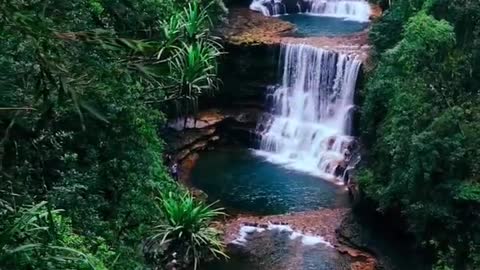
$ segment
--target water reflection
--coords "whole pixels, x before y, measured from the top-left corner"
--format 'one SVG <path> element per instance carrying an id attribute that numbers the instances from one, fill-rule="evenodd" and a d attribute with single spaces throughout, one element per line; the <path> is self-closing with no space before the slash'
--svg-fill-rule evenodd
<path id="1" fill-rule="evenodd" d="M 292 14 L 279 17 L 283 20 L 293 23 L 297 28 L 296 34 L 300 36 L 310 37 L 329 36 L 338 36 L 347 35 L 362 31 L 368 27 L 369 23 L 367 22 L 361 22 L 332 17 L 314 16 L 303 14 Z"/>
<path id="2" fill-rule="evenodd" d="M 191 180 L 193 184 L 206 192 L 211 200 L 220 200 L 224 206 L 237 210 L 251 212 L 259 214 L 278 214 L 317 209 L 321 207 L 330 208 L 348 206 L 348 195 L 343 187 L 307 174 L 287 169 L 279 165 L 273 164 L 258 156 L 254 155 L 252 151 L 247 149 L 224 149 L 202 153 L 199 160 L 192 173 Z"/>
<path id="3" fill-rule="evenodd" d="M 229 246 L 232 255 L 232 259 L 226 262 L 214 262 L 201 267 L 205 270 L 272 270 L 291 269 L 300 270 L 343 270 L 350 269 L 349 263 L 347 259 L 339 254 L 335 249 L 327 245 L 321 243 L 314 245 L 304 245 L 299 238 L 292 239 L 290 232 L 283 230 L 265 230 L 267 231 L 253 233 L 246 238 L 248 240 L 244 246 L 236 245 Z"/>

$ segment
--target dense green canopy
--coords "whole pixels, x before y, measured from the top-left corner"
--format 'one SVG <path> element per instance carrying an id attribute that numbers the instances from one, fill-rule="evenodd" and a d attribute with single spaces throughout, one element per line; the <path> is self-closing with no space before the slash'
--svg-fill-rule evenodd
<path id="1" fill-rule="evenodd" d="M 150 234 L 153 226 L 163 222 L 164 218 L 155 199 L 158 194 L 179 188 L 172 182 L 162 161 L 163 147 L 157 131 L 164 121 L 164 113 L 169 108 L 177 108 L 177 113 L 188 113 L 195 109 L 198 97 L 217 88 L 217 60 L 221 47 L 209 30 L 223 16 L 224 8 L 220 1 L 136 0 L 0 0 L 0 193 L 0 269 L 137 269 L 145 266 L 139 247 Z"/>
<path id="2" fill-rule="evenodd" d="M 211 32 L 212 26 L 223 18 L 224 8 L 221 1 L 151 0 L 5 0 L 0 3 L 0 269 L 140 269 L 172 257 L 157 258 L 184 244 L 186 262 L 197 260 L 197 255 L 188 255 L 192 247 L 208 257 L 222 252 L 216 233 L 204 223 L 222 212 L 195 201 L 187 194 L 178 196 L 180 187 L 172 182 L 163 163 L 163 145 L 157 129 L 165 122 L 165 112 L 187 114 L 195 111 L 199 97 L 217 89 L 217 60 L 222 48 Z M 437 269 L 476 269 L 480 263 L 480 3 L 476 0 L 391 0 L 381 2 L 387 9 L 383 17 L 373 24 L 370 37 L 375 49 L 376 66 L 367 77 L 367 83 L 362 92 L 362 136 L 366 161 L 358 176 L 362 190 L 380 211 L 398 213 L 403 217 L 420 245 L 435 251 Z M 174 240 L 168 235 L 179 235 Z"/>
<path id="3" fill-rule="evenodd" d="M 366 148 L 367 164 L 360 174 L 360 183 L 367 196 L 378 204 L 380 210 L 400 212 L 407 221 L 409 231 L 415 234 L 420 245 L 437 250 L 438 269 L 475 269 L 480 263 L 480 98 L 480 2 L 476 0 L 398 0 L 393 2 L 381 20 L 373 25 L 370 38 L 375 48 L 377 63 L 369 78 L 363 93 L 362 116 L 362 139 Z"/>

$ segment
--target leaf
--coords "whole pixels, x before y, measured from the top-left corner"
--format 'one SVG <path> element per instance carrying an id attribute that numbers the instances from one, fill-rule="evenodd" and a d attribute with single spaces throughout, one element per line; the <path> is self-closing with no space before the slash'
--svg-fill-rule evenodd
<path id="1" fill-rule="evenodd" d="M 8 252 L 12 254 L 27 251 L 32 250 L 38 248 L 42 246 L 41 244 L 25 244 L 11 250 L 8 250 Z"/>
<path id="2" fill-rule="evenodd" d="M 86 103 L 82 101 L 81 103 L 80 101 L 80 106 L 84 109 L 88 111 L 88 112 L 99 120 L 100 120 L 106 123 L 110 123 L 106 118 L 106 117 L 99 112 L 94 108 Z"/>

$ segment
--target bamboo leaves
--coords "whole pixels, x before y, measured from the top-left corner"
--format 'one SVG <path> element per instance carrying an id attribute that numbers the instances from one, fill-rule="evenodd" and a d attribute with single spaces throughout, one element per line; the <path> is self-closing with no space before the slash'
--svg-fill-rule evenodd
<path id="1" fill-rule="evenodd" d="M 107 270 L 101 263 L 95 262 L 95 259 L 81 251 L 71 247 L 66 246 L 55 237 L 56 228 L 62 221 L 56 218 L 49 219 L 49 217 L 57 217 L 62 210 L 49 210 L 48 202 L 42 201 L 36 204 L 29 206 L 22 206 L 16 211 L 11 207 L 7 207 L 8 202 L 4 201 L 2 208 L 8 211 L 2 211 L 0 216 L 3 220 L 0 225 L 2 231 L 0 234 L 0 265 L 5 266 L 14 265 L 15 269 L 30 265 L 41 269 L 45 265 L 53 266 L 59 269 L 69 269 L 73 265 L 85 265 L 87 269 Z M 7 220 L 12 220 L 12 223 L 4 222 Z M 15 219 L 10 219 L 11 215 Z"/>

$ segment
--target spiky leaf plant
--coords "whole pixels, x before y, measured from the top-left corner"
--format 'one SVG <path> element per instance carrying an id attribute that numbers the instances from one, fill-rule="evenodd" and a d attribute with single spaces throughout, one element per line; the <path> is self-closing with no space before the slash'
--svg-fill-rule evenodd
<path id="1" fill-rule="evenodd" d="M 62 231 L 65 235 L 60 235 L 59 229 L 63 227 L 68 226 L 59 214 L 62 210 L 51 210 L 46 201 L 35 204 L 18 207 L 10 205 L 7 201 L 2 200 L 2 210 L 0 225 L 0 269 L 25 269 L 74 269 L 105 270 L 107 269 L 102 263 L 92 256 L 75 247 L 70 246 L 65 242 L 78 242 L 78 237 L 73 234 L 70 229 L 66 232 Z"/>
<path id="2" fill-rule="evenodd" d="M 214 208 L 214 204 L 207 204 L 194 198 L 190 193 L 176 194 L 170 192 L 158 198 L 160 210 L 165 217 L 166 223 L 153 227 L 154 234 L 147 242 L 145 246 L 145 251 L 154 259 L 155 263 L 167 264 L 173 260 L 186 264 L 193 264 L 195 270 L 201 261 L 210 258 L 229 258 L 224 252 L 224 246 L 219 231 L 211 226 L 214 219 L 221 216 L 225 215 L 222 208 Z"/>

